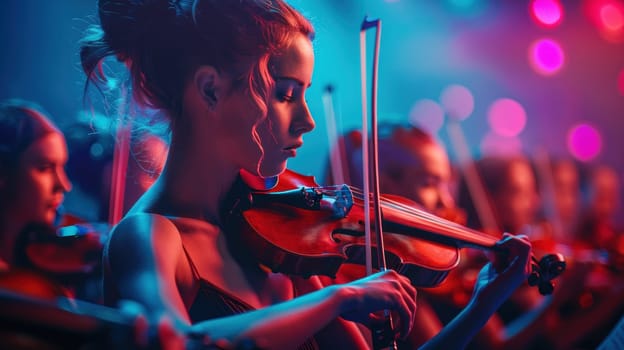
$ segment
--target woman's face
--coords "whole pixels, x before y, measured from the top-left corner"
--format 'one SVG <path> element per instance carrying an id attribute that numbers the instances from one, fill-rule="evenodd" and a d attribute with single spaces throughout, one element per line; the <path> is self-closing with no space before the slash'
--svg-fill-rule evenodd
<path id="1" fill-rule="evenodd" d="M 413 157 L 412 162 L 407 162 L 398 170 L 402 173 L 397 181 L 387 181 L 385 186 L 390 188 L 391 193 L 404 196 L 415 201 L 431 212 L 435 212 L 438 210 L 452 208 L 455 206 L 454 201 L 450 193 L 449 186 L 451 178 L 451 172 L 449 162 L 445 150 L 438 145 L 433 143 L 423 143 L 410 150 Z M 382 190 L 386 191 L 386 187 Z"/>
<path id="2" fill-rule="evenodd" d="M 518 233 L 527 225 L 534 223 L 536 213 L 539 203 L 534 175 L 530 165 L 525 162 L 519 161 L 514 161 L 509 166 L 507 170 L 505 186 L 501 189 L 500 193 L 494 195 L 494 203 L 496 211 L 499 215 L 500 224 L 507 230 Z"/>
<path id="3" fill-rule="evenodd" d="M 9 205 L 10 217 L 25 223 L 53 224 L 56 217 L 56 213 L 64 198 L 64 194 L 71 189 L 71 184 L 66 175 L 64 167 L 67 161 L 67 149 L 64 137 L 59 132 L 53 132 L 45 135 L 31 144 L 20 157 L 13 182 L 8 184 L 14 188 L 9 189 L 14 195 L 13 202 Z"/>
<path id="4" fill-rule="evenodd" d="M 310 39 L 300 34 L 295 36 L 290 44 L 278 55 L 272 58 L 270 62 L 270 68 L 272 77 L 275 81 L 274 87 L 269 93 L 267 104 L 267 117 L 254 124 L 257 134 L 257 138 L 247 133 L 247 129 L 240 124 L 238 133 L 243 129 L 243 136 L 250 140 L 239 143 L 242 154 L 242 168 L 252 173 L 267 177 L 278 175 L 286 169 L 286 162 L 289 157 L 295 157 L 298 149 L 303 143 L 302 135 L 312 130 L 315 125 L 305 99 L 306 90 L 310 86 L 314 63 L 314 56 Z"/>

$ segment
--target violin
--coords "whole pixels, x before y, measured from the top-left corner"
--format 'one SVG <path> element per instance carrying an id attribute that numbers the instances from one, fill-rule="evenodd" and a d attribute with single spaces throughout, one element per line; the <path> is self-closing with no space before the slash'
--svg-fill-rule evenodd
<path id="1" fill-rule="evenodd" d="M 157 338 L 141 339 L 142 326 L 137 321 L 135 312 L 124 311 L 77 299 L 71 298 L 63 287 L 55 281 L 35 271 L 14 268 L 0 272 L 0 349 L 49 349 L 53 350 L 82 349 L 163 349 Z M 239 344 L 228 344 L 221 341 L 214 341 L 205 337 L 201 334 L 189 333 L 186 337 L 185 349 L 228 350 L 250 350 L 257 349 L 253 343 L 244 340 Z"/>
<path id="2" fill-rule="evenodd" d="M 87 223 L 74 223 L 74 224 L 57 228 L 52 226 L 35 224 L 28 225 L 20 234 L 16 247 L 16 265 L 33 269 L 57 276 L 73 276 L 77 277 L 94 273 L 100 268 L 102 251 L 105 237 L 95 225 Z"/>
<path id="3" fill-rule="evenodd" d="M 315 183 L 314 178 L 287 170 L 278 178 L 277 185 L 270 190 L 242 193 L 229 200 L 228 209 L 223 220 L 227 231 L 236 233 L 239 243 L 255 249 L 249 251 L 255 259 L 273 271 L 303 276 L 320 275 L 334 277 L 343 263 L 364 264 L 364 220 L 363 199 L 360 191 L 347 185 L 322 187 Z M 423 210 L 411 200 L 395 195 L 382 195 L 383 235 L 388 267 L 409 278 L 413 285 L 419 287 L 433 287 L 441 283 L 452 269 L 458 266 L 460 258 L 460 248 L 469 247 L 495 251 L 498 239 L 438 217 Z M 550 254 L 539 260 L 533 258 L 533 270 L 529 278 L 529 284 L 537 286 L 542 294 L 551 294 L 554 286 L 551 281 L 565 270 L 566 264 L 562 254 Z"/>

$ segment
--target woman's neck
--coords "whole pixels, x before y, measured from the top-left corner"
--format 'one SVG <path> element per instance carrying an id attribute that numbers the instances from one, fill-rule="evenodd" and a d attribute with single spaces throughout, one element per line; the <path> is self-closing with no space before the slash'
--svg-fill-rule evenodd
<path id="1" fill-rule="evenodd" d="M 193 142 L 193 136 L 189 137 L 183 140 L 173 140 L 169 151 L 168 159 L 161 175 L 156 184 L 157 196 L 160 200 L 162 207 L 173 215 L 192 217 L 214 222 L 218 221 L 220 205 L 222 200 L 227 194 L 237 177 L 239 172 L 238 168 L 228 161 L 227 155 L 220 154 L 216 151 L 203 153 L 197 151 L 199 145 Z M 207 147 L 204 142 L 201 147 Z"/>

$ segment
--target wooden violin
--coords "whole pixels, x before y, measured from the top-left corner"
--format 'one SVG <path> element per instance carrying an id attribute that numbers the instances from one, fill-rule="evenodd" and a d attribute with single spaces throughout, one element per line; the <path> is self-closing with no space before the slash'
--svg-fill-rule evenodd
<path id="1" fill-rule="evenodd" d="M 31 268 L 56 276 L 82 276 L 94 273 L 100 268 L 103 246 L 106 236 L 106 229 L 90 223 L 78 223 L 57 228 L 52 226 L 35 224 L 28 225 L 22 232 L 16 246 L 16 266 Z"/>
<path id="2" fill-rule="evenodd" d="M 235 224 L 238 232 L 240 243 L 253 248 L 249 250 L 255 259 L 275 272 L 305 276 L 320 275 L 333 277 L 343 263 L 364 264 L 364 237 L 362 197 L 359 190 L 345 186 L 319 187 L 312 178 L 287 170 L 279 178 L 276 187 L 266 191 L 251 191 L 235 197 L 224 219 L 227 228 Z M 498 239 L 438 217 L 423 210 L 414 202 L 399 196 L 382 195 L 381 201 L 382 205 L 385 249 L 389 267 L 409 278 L 412 284 L 419 287 L 433 287 L 442 282 L 450 271 L 459 264 L 459 248 L 468 247 L 495 251 Z M 565 258 L 560 254 L 550 254 L 538 261 L 533 257 L 533 271 L 529 278 L 529 284 L 539 286 L 541 294 L 550 294 L 553 289 L 552 280 L 565 270 Z"/>

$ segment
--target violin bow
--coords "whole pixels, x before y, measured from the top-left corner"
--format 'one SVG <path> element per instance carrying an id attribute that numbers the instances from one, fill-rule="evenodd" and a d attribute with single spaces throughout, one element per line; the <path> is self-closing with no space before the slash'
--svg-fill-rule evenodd
<path id="1" fill-rule="evenodd" d="M 546 150 L 542 147 L 538 147 L 534 154 L 533 158 L 539 183 L 539 191 L 541 200 L 544 204 L 546 220 L 552 225 L 553 233 L 553 237 L 558 240 L 563 240 L 565 236 L 563 221 L 557 209 L 555 183 L 553 173 L 554 168 L 550 158 Z"/>
<path id="2" fill-rule="evenodd" d="M 120 102 L 117 109 L 118 119 L 116 127 L 116 139 L 113 157 L 111 180 L 111 188 L 109 200 L 109 218 L 108 223 L 111 228 L 120 221 L 123 215 L 124 196 L 126 185 L 126 176 L 128 163 L 130 143 L 130 135 L 132 123 L 131 116 L 134 114 L 129 112 L 127 97 L 127 89 L 122 84 Z"/>
<path id="3" fill-rule="evenodd" d="M 332 85 L 327 85 L 322 96 L 322 100 L 324 108 L 326 124 L 326 130 L 328 137 L 330 148 L 329 156 L 330 158 L 330 167 L 332 183 L 337 184 L 347 183 L 351 184 L 350 178 L 348 172 L 347 160 L 344 139 L 340 139 L 338 136 L 337 120 L 333 100 L 333 93 L 334 89 Z M 335 149 L 332 150 L 332 144 Z"/>
<path id="4" fill-rule="evenodd" d="M 461 125 L 456 121 L 452 121 L 447 124 L 447 130 L 451 145 L 458 159 L 459 167 L 464 176 L 467 188 L 475 206 L 477 216 L 482 226 L 483 231 L 487 233 L 497 232 L 500 230 L 493 210 L 488 199 L 487 193 L 475 163 L 475 161 L 470 153 L 467 141 Z"/>
<path id="5" fill-rule="evenodd" d="M 379 271 L 387 271 L 383 238 L 382 217 L 380 199 L 378 162 L 377 101 L 379 52 L 381 29 L 381 19 L 370 20 L 365 16 L 360 29 L 360 51 L 361 73 L 362 113 L 362 143 L 363 189 L 365 224 L 366 269 L 367 275 L 372 274 L 372 248 L 370 226 L 370 192 L 369 183 L 372 183 L 372 190 L 375 218 L 375 232 L 377 247 L 377 258 Z M 371 96 L 371 141 L 369 150 L 368 134 L 367 97 L 366 60 L 366 32 L 372 28 L 376 29 L 372 69 Z M 386 321 L 383 327 L 373 330 L 373 348 L 378 349 L 398 349 L 394 340 L 392 319 L 388 310 L 384 310 Z M 372 157 L 368 156 L 370 151 Z M 369 168 L 369 158 L 371 163 Z"/>

